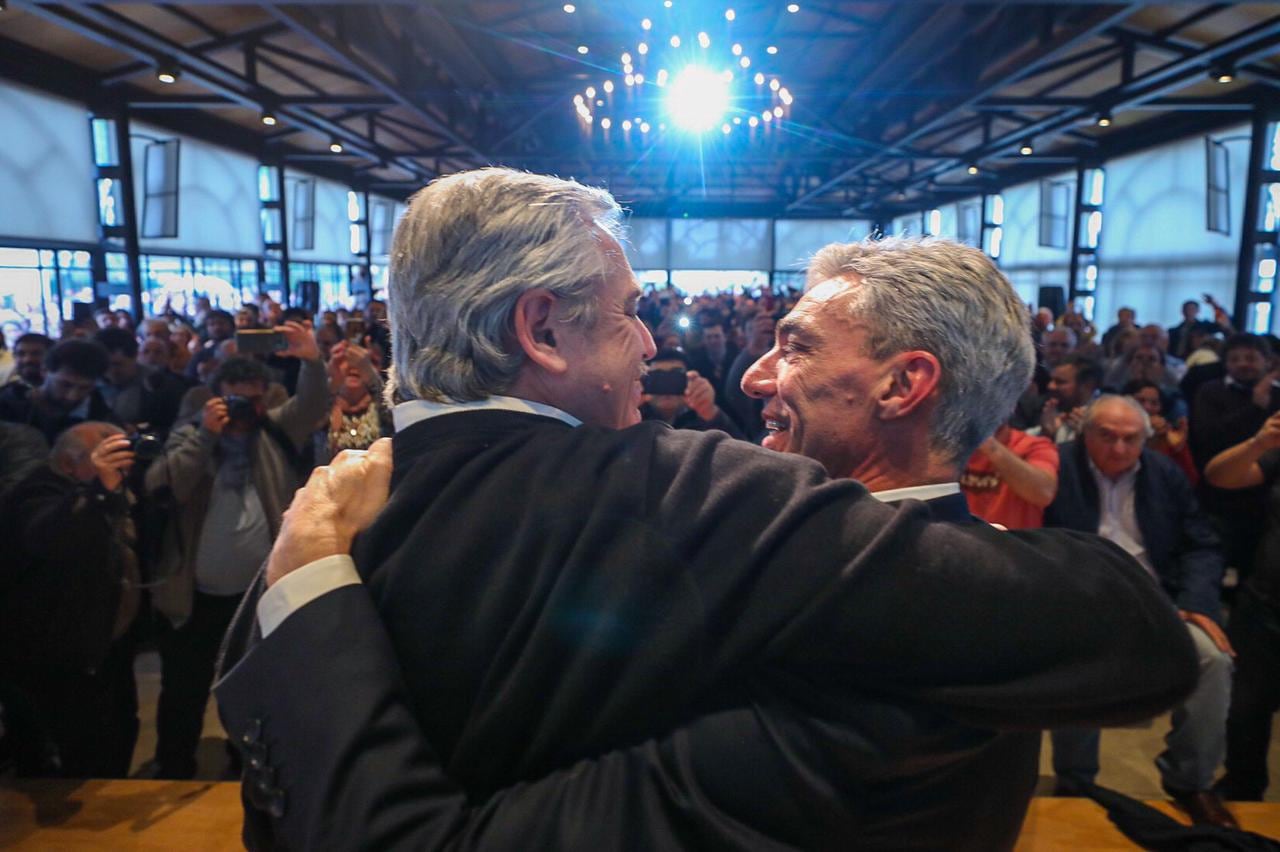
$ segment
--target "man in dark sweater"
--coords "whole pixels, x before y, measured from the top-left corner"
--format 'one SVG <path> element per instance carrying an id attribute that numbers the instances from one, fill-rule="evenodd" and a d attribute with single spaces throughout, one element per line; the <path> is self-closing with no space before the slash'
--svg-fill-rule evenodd
<path id="1" fill-rule="evenodd" d="M 1196 821 L 1232 827 L 1236 824 L 1210 785 L 1224 753 L 1233 650 L 1221 627 L 1220 585 L 1224 566 L 1219 540 L 1197 504 L 1186 477 L 1168 457 L 1143 448 L 1152 431 L 1146 411 L 1129 397 L 1106 395 L 1092 403 L 1085 414 L 1081 439 L 1062 445 L 1058 495 L 1046 511 L 1045 524 L 1102 535 L 1136 557 L 1175 604 L 1198 651 L 1200 675 L 1196 691 L 1174 712 L 1167 750 L 1156 759 L 1164 788 Z M 1075 729 L 1053 732 L 1054 764 L 1060 790 L 1073 794 L 1094 781 L 1098 768 L 1099 731 Z"/>
<path id="2" fill-rule="evenodd" d="M 1260 801 L 1268 784 L 1267 759 L 1272 729 L 1272 718 L 1280 706 L 1280 680 L 1275 676 L 1280 669 L 1280 413 L 1272 414 L 1255 435 L 1213 458 L 1205 470 L 1207 480 L 1214 486 L 1225 489 L 1264 489 L 1266 516 L 1256 561 L 1257 570 L 1243 583 L 1231 613 L 1230 634 L 1238 654 L 1227 726 L 1226 775 L 1220 780 L 1219 789 L 1228 799 Z"/>
<path id="3" fill-rule="evenodd" d="M 1202 471 L 1214 456 L 1252 437 L 1271 414 L 1280 411 L 1280 373 L 1271 363 L 1272 353 L 1266 338 L 1250 334 L 1237 334 L 1228 339 L 1224 355 L 1226 375 L 1222 379 L 1205 382 L 1198 389 L 1190 414 L 1190 445 L 1197 464 Z M 1204 504 L 1222 539 L 1228 564 L 1238 567 L 1246 577 L 1252 571 L 1264 517 L 1265 489 L 1257 487 L 1234 490 L 1217 488 L 1207 482 L 1203 489 Z"/>
<path id="4" fill-rule="evenodd" d="M 253 845 L 449 848 L 796 848 L 1011 847 L 1034 762 L 1018 745 L 980 773 L 981 756 L 1007 742 L 993 729 L 1134 718 L 1168 705 L 1192 685 L 1194 661 L 1185 632 L 1136 564 L 1093 538 L 932 523 L 932 506 L 908 498 L 894 511 L 846 476 L 869 470 L 849 445 L 864 428 L 909 434 L 918 462 L 906 462 L 906 438 L 889 452 L 900 463 L 876 483 L 885 502 L 917 484 L 956 494 L 954 467 L 992 428 L 1027 382 L 1033 357 L 1015 292 L 980 253 L 954 245 L 888 244 L 842 255 L 849 279 L 820 283 L 752 392 L 782 400 L 771 412 L 792 453 L 770 453 L 720 435 L 638 423 L 641 363 L 655 345 L 635 313 L 640 291 L 617 242 L 617 207 L 606 194 L 560 180 L 494 169 L 444 178 L 419 195 L 398 232 L 392 286 L 397 434 L 395 493 L 357 549 L 358 575 L 345 553 L 387 480 L 356 477 L 373 500 L 328 501 L 332 515 L 304 489 L 267 567 L 268 592 L 247 604 L 228 644 L 228 672 L 217 688 L 224 723 L 246 750 L 246 839 Z M 921 345 L 930 311 L 894 311 L 903 299 L 919 306 L 943 301 L 941 325 L 969 328 L 965 360 Z M 893 316 L 883 343 L 856 325 Z M 312 477 L 318 491 L 352 482 L 327 471 Z"/>
<path id="5" fill-rule="evenodd" d="M 64 430 L 75 424 L 88 421 L 116 422 L 116 418 L 96 388 L 96 382 L 107 372 L 108 356 L 104 348 L 95 342 L 73 339 L 61 342 L 48 352 L 44 380 L 38 387 L 32 387 L 20 382 L 10 383 L 0 390 L 0 419 L 35 427 L 51 445 Z"/>

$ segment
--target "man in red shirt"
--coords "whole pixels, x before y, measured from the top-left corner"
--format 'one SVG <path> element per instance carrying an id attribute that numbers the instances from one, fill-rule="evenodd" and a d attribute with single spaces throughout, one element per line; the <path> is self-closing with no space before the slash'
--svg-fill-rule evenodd
<path id="1" fill-rule="evenodd" d="M 968 461 L 960 483 L 971 512 L 983 520 L 1012 529 L 1038 528 L 1042 526 L 1044 508 L 1053 501 L 1057 488 L 1059 456 L 1056 445 L 1048 438 L 1031 436 L 1006 424 L 984 442 Z"/>

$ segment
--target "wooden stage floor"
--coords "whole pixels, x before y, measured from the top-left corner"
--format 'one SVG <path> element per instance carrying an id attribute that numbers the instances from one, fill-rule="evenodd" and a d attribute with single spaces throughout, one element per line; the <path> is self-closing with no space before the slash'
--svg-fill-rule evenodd
<path id="1" fill-rule="evenodd" d="M 111 781 L 48 781 L 26 782 L 0 789 L 0 849 L 68 852 L 116 850 L 168 851 L 177 849 L 240 850 L 240 793 L 235 782 Z M 1135 847 L 1110 823 L 1102 809 L 1088 799 L 1039 798 L 1033 800 L 1017 849 L 1021 852 L 1047 852 L 1051 850 L 1131 850 Z M 1230 808 L 1246 829 L 1280 839 L 1280 805 L 1269 803 L 1233 803 Z M 1152 804 L 1168 813 L 1180 816 L 1170 804 L 1160 802 Z"/>

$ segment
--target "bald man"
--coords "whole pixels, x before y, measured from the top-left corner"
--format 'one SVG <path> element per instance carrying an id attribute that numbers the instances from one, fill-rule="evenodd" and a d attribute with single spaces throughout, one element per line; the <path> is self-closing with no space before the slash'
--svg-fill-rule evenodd
<path id="1" fill-rule="evenodd" d="M 25 693 L 59 753 L 52 770 L 67 777 L 126 777 L 138 731 L 136 691 L 132 671 L 133 646 L 128 635 L 139 604 L 139 579 L 125 479 L 134 459 L 128 438 L 114 425 L 93 421 L 75 425 L 58 436 L 47 464 L 36 469 L 14 489 L 9 506 L 22 508 L 3 517 L 6 548 L 0 579 L 0 678 Z"/>

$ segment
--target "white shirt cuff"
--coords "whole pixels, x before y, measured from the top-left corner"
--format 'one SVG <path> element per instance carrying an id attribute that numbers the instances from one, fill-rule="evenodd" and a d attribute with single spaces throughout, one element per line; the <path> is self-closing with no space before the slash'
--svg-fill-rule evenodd
<path id="1" fill-rule="evenodd" d="M 261 597 L 257 605 L 257 616 L 261 634 L 264 639 L 295 612 L 318 597 L 343 586 L 362 583 L 352 558 L 344 553 L 321 558 L 289 573 L 273 584 Z"/>

